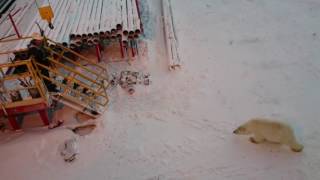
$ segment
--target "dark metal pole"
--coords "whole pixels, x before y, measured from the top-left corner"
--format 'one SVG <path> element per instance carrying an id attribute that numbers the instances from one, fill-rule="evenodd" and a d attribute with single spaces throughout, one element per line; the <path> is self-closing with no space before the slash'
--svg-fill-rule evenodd
<path id="1" fill-rule="evenodd" d="M 10 11 L 9 15 L 8 15 L 11 22 L 14 28 L 15 32 L 19 39 L 20 37 L 21 39 L 21 36 L 19 32 L 15 23 L 11 14 L 11 13 Z"/>

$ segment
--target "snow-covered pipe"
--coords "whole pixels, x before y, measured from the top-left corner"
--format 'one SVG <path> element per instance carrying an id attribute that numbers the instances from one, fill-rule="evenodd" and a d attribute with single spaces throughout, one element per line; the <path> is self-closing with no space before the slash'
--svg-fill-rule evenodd
<path id="1" fill-rule="evenodd" d="M 101 30 L 105 32 L 106 30 L 107 32 L 107 28 L 108 24 L 107 26 L 108 20 L 109 8 L 110 0 L 107 0 L 103 1 L 103 7 L 101 21 L 101 28 L 102 26 Z"/>
<path id="2" fill-rule="evenodd" d="M 26 40 L 20 40 L 17 44 L 15 48 L 16 49 L 18 50 L 23 49 L 23 44 L 24 44 Z M 27 32 L 29 32 L 30 32 L 33 27 L 31 24 L 28 28 Z M 25 33 L 27 34 L 29 33 Z"/>
<path id="3" fill-rule="evenodd" d="M 67 43 L 68 42 L 69 30 L 68 30 L 71 25 L 72 25 L 73 21 L 72 22 L 73 16 L 73 15 L 72 11 L 75 10 L 73 5 L 74 1 L 69 1 L 69 4 L 67 10 L 65 14 L 65 18 L 63 24 L 59 33 L 58 34 L 57 38 L 55 40 L 58 42 L 63 42 Z"/>
<path id="4" fill-rule="evenodd" d="M 170 3 L 168 0 L 162 0 L 163 19 L 164 23 L 165 39 L 166 43 L 166 47 L 168 56 L 169 64 L 169 69 L 171 70 L 176 68 L 174 67 L 180 67 L 181 65 L 180 58 L 177 49 L 177 42 L 174 34 L 174 30 L 173 26 L 174 26 L 172 19 L 172 15 L 170 9 L 171 4 Z"/>
<path id="5" fill-rule="evenodd" d="M 65 1 L 64 5 L 63 5 L 61 13 L 59 14 L 58 15 L 56 18 L 58 20 L 56 24 L 55 25 L 55 29 L 54 27 L 53 32 L 52 37 L 50 33 L 49 39 L 50 38 L 55 41 L 56 41 L 58 37 L 61 32 L 61 30 L 65 20 L 66 20 L 65 15 L 70 6 L 70 1 Z"/>
<path id="6" fill-rule="evenodd" d="M 23 44 L 24 44 L 26 40 L 20 40 L 17 44 L 15 48 L 16 49 L 18 50 L 23 49 Z M 32 23 L 28 28 L 28 31 L 27 29 L 26 34 L 29 34 L 30 30 L 31 31 L 33 27 Z"/>
<path id="7" fill-rule="evenodd" d="M 123 29 L 123 33 L 125 36 L 128 35 L 128 28 L 129 30 L 128 25 L 128 19 L 127 10 L 128 12 L 127 7 L 127 0 L 122 0 L 122 17 Z"/>
<path id="8" fill-rule="evenodd" d="M 126 43 L 128 36 L 132 39 L 138 38 L 141 31 L 139 26 L 140 22 L 137 0 L 75 0 L 73 1 L 55 1 L 51 4 L 54 9 L 56 17 L 52 20 L 55 26 L 55 30 L 50 30 L 46 22 L 40 19 L 40 16 L 34 19 L 31 25 L 27 28 L 29 32 L 26 34 L 29 35 L 33 32 L 39 32 L 38 27 L 33 23 L 37 21 L 41 27 L 48 30 L 47 37 L 59 42 L 68 42 L 74 46 L 75 45 L 74 40 L 83 39 L 91 40 L 96 43 L 97 39 L 112 38 L 114 39 L 120 36 L 119 33 L 121 34 L 122 42 Z M 25 47 L 28 43 L 26 40 L 19 44 Z M 89 33 L 91 38 L 88 39 Z"/>
<path id="9" fill-rule="evenodd" d="M 77 32 L 79 35 L 78 31 L 80 31 L 80 29 L 81 21 L 84 15 L 84 13 L 83 13 L 86 7 L 85 6 L 85 0 L 77 0 L 79 6 L 77 7 L 80 7 L 76 9 L 78 9 L 75 21 L 73 28 L 72 26 L 71 34 L 74 34 L 76 37 Z"/>
<path id="10" fill-rule="evenodd" d="M 127 5 L 128 9 L 127 7 L 128 12 L 127 10 L 128 20 L 128 29 L 130 35 L 130 33 L 132 34 L 134 33 L 133 18 L 132 11 L 133 13 L 132 6 L 132 0 L 127 0 Z"/>
<path id="11" fill-rule="evenodd" d="M 39 34 L 39 30 L 36 24 L 35 25 L 36 20 L 38 23 L 41 23 L 41 21 L 37 15 L 36 18 L 35 18 L 31 21 L 29 27 L 28 25 L 28 29 L 27 27 L 25 32 L 24 30 L 24 35 L 26 36 L 30 35 L 34 32 L 38 32 Z M 27 39 L 23 40 L 20 40 L 18 44 L 16 45 L 15 49 L 25 49 L 29 43 L 31 41 Z M 30 6 L 31 10 L 37 10 L 37 9 L 36 5 L 32 3 L 33 6 Z"/>
<path id="12" fill-rule="evenodd" d="M 90 34 L 88 33 L 92 34 L 92 33 L 91 29 L 94 23 L 95 11 L 95 9 L 94 9 L 97 3 L 97 0 L 92 0 L 94 1 L 91 1 L 89 12 L 88 19 L 86 22 L 86 26 L 85 31 L 86 34 Z"/>
<path id="13" fill-rule="evenodd" d="M 101 25 L 102 12 L 103 4 L 104 0 L 100 0 L 98 5 L 97 12 L 96 27 L 96 31 L 99 32 L 103 32 L 101 29 L 102 26 Z"/>
<path id="14" fill-rule="evenodd" d="M 69 20 L 69 24 L 68 24 L 65 32 L 64 35 L 63 35 L 61 40 L 60 41 L 60 42 L 64 42 L 69 44 L 70 43 L 70 39 L 69 38 L 72 25 L 73 18 L 70 18 Z"/>
<path id="15" fill-rule="evenodd" d="M 16 17 L 17 15 L 17 18 L 15 18 L 15 22 L 18 26 L 19 25 L 26 13 L 31 7 L 33 3 L 29 2 L 26 3 L 29 3 L 25 5 L 15 16 Z M 13 26 L 10 26 L 10 27 L 6 33 L 5 32 L 5 37 L 9 36 L 13 31 L 14 30 Z"/>
<path id="16" fill-rule="evenodd" d="M 142 33 L 143 31 L 143 26 L 141 18 L 140 3 L 139 4 L 140 1 L 139 0 L 135 0 L 136 6 L 137 11 L 140 23 L 140 28 L 139 28 Z"/>
<path id="17" fill-rule="evenodd" d="M 133 8 L 132 7 L 133 11 L 133 21 L 135 34 L 140 34 L 141 30 L 140 29 L 140 19 L 139 17 L 137 7 L 139 6 L 136 4 L 136 0 L 132 0 L 132 4 Z"/>
<path id="18" fill-rule="evenodd" d="M 98 0 L 94 0 L 92 3 L 92 5 L 90 11 L 89 21 L 87 23 L 87 33 L 91 33 L 95 32 L 93 30 L 95 23 L 95 19 L 96 9 L 98 2 Z"/>
<path id="19" fill-rule="evenodd" d="M 110 6 L 112 7 L 111 12 L 112 12 L 110 16 L 111 18 L 109 26 L 109 28 L 112 34 L 114 34 L 116 30 L 116 2 L 118 1 L 111 1 L 112 3 Z"/>
<path id="20" fill-rule="evenodd" d="M 76 33 L 78 33 L 82 35 L 86 34 L 86 25 L 88 21 L 88 17 L 90 14 L 90 5 L 92 1 L 93 0 L 83 0 L 85 1 L 84 12 L 81 13 L 85 13 L 84 14 L 81 20 L 80 19 L 81 24 L 80 22 L 80 28 L 79 26 L 80 30 Z"/>
<path id="21" fill-rule="evenodd" d="M 121 15 L 121 0 L 117 0 L 116 3 L 116 29 L 118 30 L 122 30 L 122 24 L 121 20 L 122 22 Z"/>
<path id="22" fill-rule="evenodd" d="M 99 24 L 101 9 L 101 0 L 96 0 L 96 5 L 94 9 L 95 9 L 94 12 L 94 16 L 93 23 L 91 28 L 91 32 L 96 33 L 94 32 L 99 32 Z"/>

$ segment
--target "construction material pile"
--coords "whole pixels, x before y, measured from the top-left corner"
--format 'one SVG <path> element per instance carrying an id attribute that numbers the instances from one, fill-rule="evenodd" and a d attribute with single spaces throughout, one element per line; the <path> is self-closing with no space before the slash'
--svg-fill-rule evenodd
<path id="1" fill-rule="evenodd" d="M 63 43 L 64 46 L 70 46 L 70 48 L 74 49 L 85 46 L 92 46 L 104 40 L 117 40 L 122 43 L 126 44 L 138 38 L 142 30 L 141 20 L 140 17 L 138 0 L 77 0 L 73 1 L 52 1 L 51 6 L 55 14 L 53 21 L 54 29 L 49 29 L 47 22 L 40 19 L 38 15 L 30 24 L 29 28 L 23 33 L 26 35 L 30 35 L 34 32 L 39 32 L 39 27 L 43 30 L 45 35 L 49 38 L 57 42 Z M 27 40 L 17 44 L 17 49 L 24 49 L 29 42 Z"/>

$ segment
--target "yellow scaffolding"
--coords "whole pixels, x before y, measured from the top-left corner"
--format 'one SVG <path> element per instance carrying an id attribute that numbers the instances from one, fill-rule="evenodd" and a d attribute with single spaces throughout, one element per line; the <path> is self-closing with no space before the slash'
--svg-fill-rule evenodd
<path id="1" fill-rule="evenodd" d="M 109 82 L 106 68 L 83 56 L 78 53 L 67 48 L 58 43 L 44 37 L 43 47 L 49 55 L 48 55 L 47 59 L 49 63 L 44 64 L 37 61 L 33 58 L 29 60 L 23 60 L 1 65 L 4 69 L 22 64 L 26 64 L 28 67 L 28 72 L 21 74 L 16 74 L 8 76 L 6 74 L 3 78 L 4 80 L 15 79 L 19 79 L 31 76 L 35 81 L 35 87 L 28 87 L 27 89 L 37 88 L 41 95 L 41 97 L 44 101 L 48 101 L 48 96 L 64 104 L 89 115 L 95 117 L 102 114 L 106 107 L 109 101 L 108 96 L 106 91 L 108 87 Z M 59 92 L 49 92 L 46 88 L 44 84 L 45 81 L 49 81 L 54 84 L 55 84 Z M 5 104 L 5 107 L 12 107 L 18 105 L 17 102 L 11 102 L 11 104 Z M 49 76 L 41 73 L 43 70 L 48 71 Z M 11 51 L 9 52 L 0 52 L 0 54 L 6 54 L 18 51 Z M 23 104 L 28 104 L 32 102 L 28 101 L 23 100 Z"/>
<path id="2" fill-rule="evenodd" d="M 42 81 L 36 74 L 30 58 L 29 60 L 19 61 L 12 63 L 0 64 L 0 70 L 1 74 L 0 85 L 1 83 L 0 89 L 1 103 L 4 108 L 10 108 L 22 106 L 32 105 L 42 103 L 49 104 L 49 98 L 47 95 L 47 90 Z M 5 74 L 4 69 L 15 69 L 18 68 L 24 68 L 26 72 L 15 74 Z"/>

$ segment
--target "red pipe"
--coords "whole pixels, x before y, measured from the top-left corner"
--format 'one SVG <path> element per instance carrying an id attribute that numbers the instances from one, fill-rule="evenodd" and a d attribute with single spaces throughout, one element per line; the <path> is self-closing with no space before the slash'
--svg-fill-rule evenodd
<path id="1" fill-rule="evenodd" d="M 8 119 L 11 126 L 13 130 L 17 130 L 21 128 L 20 127 L 16 121 L 16 117 L 14 116 L 8 116 Z"/>
<path id="2" fill-rule="evenodd" d="M 22 38 L 21 37 L 15 23 L 11 14 L 10 12 L 9 14 L 9 18 L 14 28 L 15 32 L 18 37 L 18 38 Z"/>
<path id="3" fill-rule="evenodd" d="M 124 54 L 123 47 L 122 39 L 120 37 L 119 39 L 120 49 L 122 58 L 124 58 Z"/>
<path id="4" fill-rule="evenodd" d="M 98 61 L 99 63 L 101 60 L 101 56 L 100 45 L 98 44 L 95 45 L 96 49 L 96 53 Z"/>
<path id="5" fill-rule="evenodd" d="M 20 7 L 17 11 L 12 14 L 12 16 L 15 16 L 21 9 Z"/>

